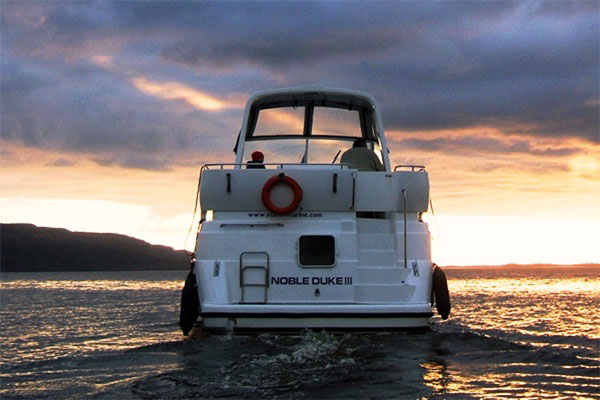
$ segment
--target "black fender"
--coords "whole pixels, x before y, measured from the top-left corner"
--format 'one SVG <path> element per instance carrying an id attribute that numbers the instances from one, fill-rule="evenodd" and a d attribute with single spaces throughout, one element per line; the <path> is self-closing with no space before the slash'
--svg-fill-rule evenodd
<path id="1" fill-rule="evenodd" d="M 449 293 L 446 276 L 443 270 L 438 266 L 434 264 L 432 274 L 432 299 L 434 296 L 437 311 L 441 316 L 443 320 L 447 319 L 450 313 L 451 309 L 451 305 Z"/>
<path id="2" fill-rule="evenodd" d="M 199 301 L 196 277 L 192 269 L 189 273 L 185 281 L 184 289 L 182 289 L 179 325 L 184 335 L 187 335 L 193 327 L 199 315 L 200 302 Z"/>

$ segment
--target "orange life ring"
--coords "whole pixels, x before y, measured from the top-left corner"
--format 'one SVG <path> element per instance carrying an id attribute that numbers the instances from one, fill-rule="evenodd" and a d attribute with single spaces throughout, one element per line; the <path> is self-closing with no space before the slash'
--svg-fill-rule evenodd
<path id="1" fill-rule="evenodd" d="M 285 215 L 295 211 L 302 199 L 303 193 L 301 187 L 294 179 L 281 173 L 273 176 L 266 181 L 262 191 L 262 201 L 265 207 L 270 211 L 278 215 Z M 294 196 L 290 204 L 284 207 L 279 207 L 273 204 L 270 197 L 271 190 L 277 183 L 284 183 L 290 186 L 293 191 Z"/>

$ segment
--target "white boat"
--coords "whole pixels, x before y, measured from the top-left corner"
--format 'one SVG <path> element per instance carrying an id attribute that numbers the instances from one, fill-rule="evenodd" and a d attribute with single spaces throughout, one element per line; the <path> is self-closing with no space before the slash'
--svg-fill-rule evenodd
<path id="1" fill-rule="evenodd" d="M 235 163 L 207 164 L 202 167 L 199 185 L 200 222 L 192 268 L 183 292 L 180 324 L 186 335 L 199 314 L 204 330 L 219 332 L 284 331 L 308 329 L 349 330 L 383 330 L 427 327 L 433 314 L 432 301 L 434 291 L 439 311 L 446 319 L 450 307 L 445 275 L 432 263 L 428 225 L 421 218 L 429 205 L 429 179 L 424 167 L 417 165 L 391 166 L 380 112 L 375 99 L 369 94 L 356 91 L 313 87 L 263 91 L 252 96 L 246 105 L 242 126 L 235 148 Z M 369 170 L 341 161 L 339 154 L 349 149 L 361 137 L 384 168 L 380 171 Z M 264 153 L 264 163 L 247 163 L 254 151 Z"/>

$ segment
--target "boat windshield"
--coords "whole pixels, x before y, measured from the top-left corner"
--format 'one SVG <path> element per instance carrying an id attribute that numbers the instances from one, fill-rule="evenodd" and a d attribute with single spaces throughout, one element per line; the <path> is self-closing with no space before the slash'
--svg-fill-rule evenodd
<path id="1" fill-rule="evenodd" d="M 324 164 L 339 163 L 342 153 L 352 147 L 353 141 L 359 138 L 365 138 L 369 147 L 382 159 L 381 149 L 371 111 L 367 108 L 351 107 L 322 107 L 310 104 L 305 106 L 264 108 L 255 111 L 245 141 L 243 160 L 248 162 L 251 153 L 258 150 L 265 154 L 264 163 L 313 163 Z"/>
<path id="2" fill-rule="evenodd" d="M 273 108 L 261 110 L 258 114 L 256 126 L 253 132 L 253 138 L 257 138 L 263 136 L 275 136 L 304 135 L 306 131 L 305 121 L 306 115 L 306 107 L 290 107 L 288 108 Z M 360 115 L 358 110 L 353 110 L 323 107 L 314 107 L 310 129 L 310 136 L 340 136 L 360 138 L 362 134 L 360 122 Z"/>
<path id="3" fill-rule="evenodd" d="M 341 155 L 347 150 L 352 147 L 352 142 L 345 140 L 324 139 L 322 140 L 292 139 L 288 140 L 251 141 L 246 143 L 245 149 L 244 153 L 249 156 L 244 157 L 244 161 L 249 161 L 251 153 L 258 150 L 264 154 L 264 163 L 268 164 L 273 163 L 282 164 L 286 163 L 293 164 L 301 163 L 322 164 L 340 164 Z M 374 145 L 373 149 L 381 161 L 382 160 L 381 149 L 378 145 Z"/>

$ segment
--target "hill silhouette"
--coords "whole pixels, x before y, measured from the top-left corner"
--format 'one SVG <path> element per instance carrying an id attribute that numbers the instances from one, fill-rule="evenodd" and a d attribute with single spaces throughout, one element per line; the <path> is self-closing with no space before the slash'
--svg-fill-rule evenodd
<path id="1" fill-rule="evenodd" d="M 5 272 L 48 271 L 154 270 L 176 270 L 189 268 L 189 258 L 184 251 L 178 251 L 166 246 L 152 245 L 144 241 L 120 234 L 72 232 L 66 229 L 38 227 L 31 224 L 0 224 L 0 271 Z"/>

